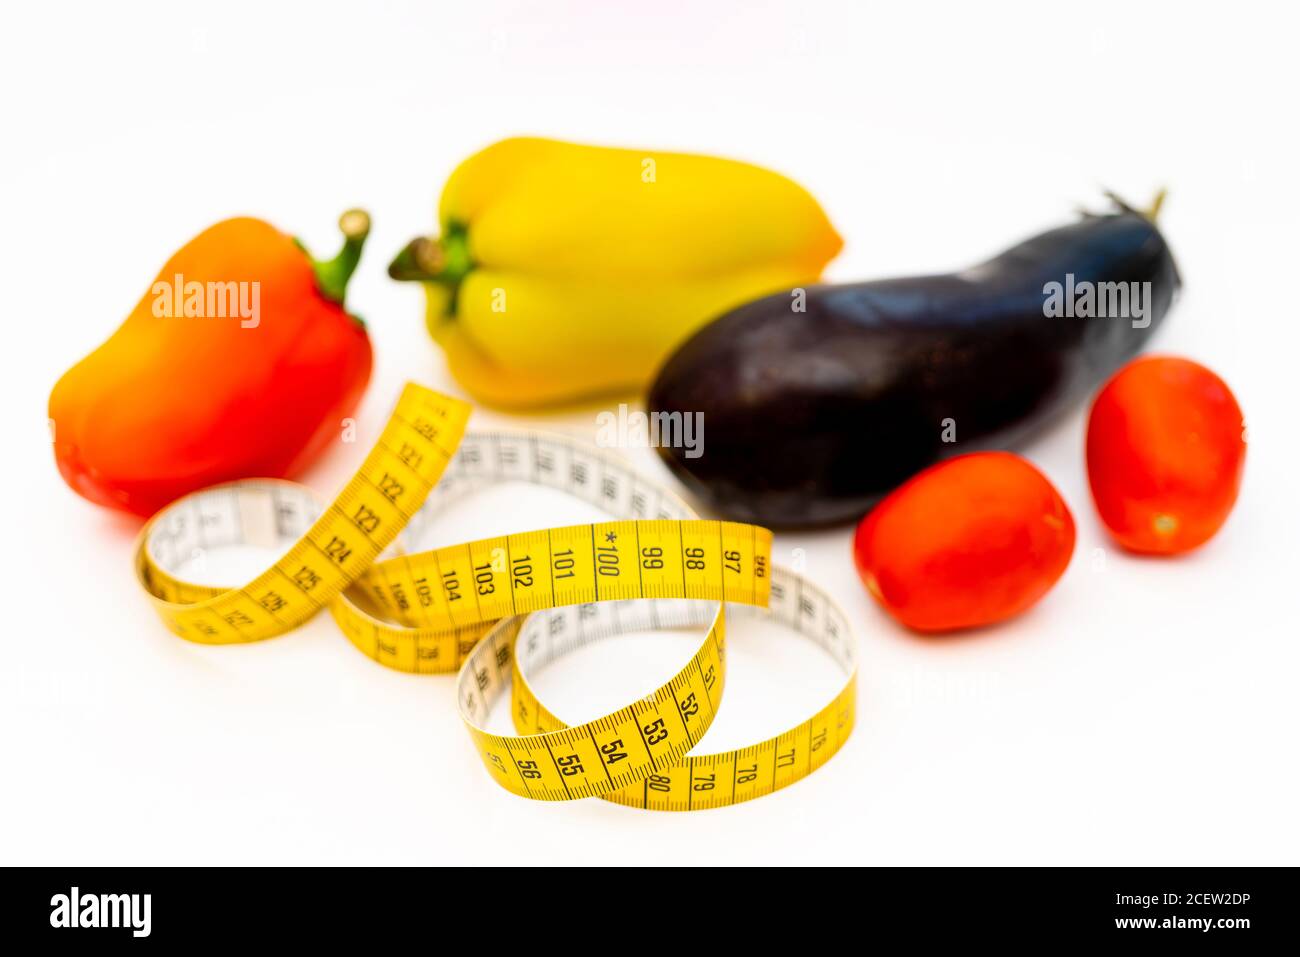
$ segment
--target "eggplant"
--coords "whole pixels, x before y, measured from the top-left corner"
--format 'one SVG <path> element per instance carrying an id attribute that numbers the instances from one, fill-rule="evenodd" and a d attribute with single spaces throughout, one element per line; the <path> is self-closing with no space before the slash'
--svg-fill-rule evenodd
<path id="1" fill-rule="evenodd" d="M 826 284 L 769 296 L 738 307 L 702 328 L 673 352 L 650 387 L 646 409 L 666 414 L 698 415 L 707 429 L 702 447 L 689 449 L 661 443 L 660 455 L 692 492 L 724 517 L 782 528 L 823 526 L 856 520 L 899 484 L 930 464 L 967 451 L 1016 448 L 1062 413 L 1081 401 L 1146 344 L 1163 320 L 1182 282 L 1168 246 L 1153 220 L 1160 198 L 1148 214 L 1115 200 L 1117 208 L 1032 237 L 979 266 L 957 273 L 838 285 Z"/>

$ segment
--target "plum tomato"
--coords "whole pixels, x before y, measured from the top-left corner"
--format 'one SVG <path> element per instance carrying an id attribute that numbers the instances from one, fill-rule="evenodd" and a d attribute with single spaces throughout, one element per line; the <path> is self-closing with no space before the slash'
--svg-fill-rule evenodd
<path id="1" fill-rule="evenodd" d="M 887 496 L 859 523 L 854 540 L 855 563 L 863 583 L 885 610 L 904 625 L 921 632 L 941 632 L 986 625 L 1013 617 L 1030 607 L 1051 589 L 1069 564 L 1075 541 L 1075 521 L 1060 494 L 1044 475 L 1023 458 L 1006 452 L 980 452 L 954 457 L 922 471 Z"/>
<path id="2" fill-rule="evenodd" d="M 1243 416 L 1233 393 L 1215 373 L 1193 361 L 1176 357 L 1156 356 L 1139 358 L 1121 369 L 1098 393 L 1089 416 L 1086 448 L 1089 483 L 1100 518 L 1111 535 L 1126 549 L 1143 554 L 1167 555 L 1188 552 L 1210 539 L 1225 522 L 1237 498 L 1243 472 L 1246 447 Z"/>

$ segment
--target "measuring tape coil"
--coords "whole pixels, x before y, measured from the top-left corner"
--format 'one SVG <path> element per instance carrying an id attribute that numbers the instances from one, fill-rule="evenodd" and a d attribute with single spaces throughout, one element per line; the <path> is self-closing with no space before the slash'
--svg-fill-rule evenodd
<path id="1" fill-rule="evenodd" d="M 701 520 L 675 494 L 639 476 L 622 461 L 563 437 L 514 432 L 465 433 L 470 406 L 409 383 L 374 447 L 340 494 L 324 508 L 307 488 L 284 480 L 247 480 L 207 489 L 177 501 L 146 523 L 136 551 L 137 576 L 167 627 L 188 640 L 215 644 L 261 640 L 292 630 L 325 606 L 354 646 L 386 666 L 419 674 L 458 671 L 457 690 L 462 717 L 488 770 L 506 790 L 533 799 L 566 800 L 593 796 L 644 808 L 687 810 L 737 803 L 786 786 L 812 772 L 834 754 L 852 730 L 856 668 L 848 620 L 828 596 L 800 577 L 770 564 L 771 532 L 751 525 Z M 689 754 L 708 728 L 720 704 L 725 675 L 725 610 L 768 607 L 773 618 L 824 648 L 847 674 L 844 688 L 817 714 L 781 735 L 749 747 L 712 755 Z M 664 685 L 613 714 L 571 728 L 542 706 L 527 675 L 592 642 L 627 630 L 704 627 L 704 638 L 686 665 Z M 420 549 L 442 510 L 486 484 L 516 481 L 560 489 L 619 519 L 539 530 L 435 549 Z M 230 545 L 284 547 L 284 555 L 244 588 L 222 588 L 185 581 L 174 572 L 196 554 Z M 483 727 L 492 704 L 509 688 L 516 735 L 496 735 Z"/>

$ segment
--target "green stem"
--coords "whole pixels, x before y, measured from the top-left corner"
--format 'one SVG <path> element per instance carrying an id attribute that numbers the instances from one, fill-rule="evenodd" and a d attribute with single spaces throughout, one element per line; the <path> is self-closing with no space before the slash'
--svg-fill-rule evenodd
<path id="1" fill-rule="evenodd" d="M 329 260 L 311 259 L 319 290 L 324 297 L 341 305 L 345 300 L 347 286 L 359 262 L 363 247 L 371 227 L 370 217 L 363 209 L 351 209 L 342 214 L 339 221 L 339 227 L 344 237 L 343 246 L 335 257 Z"/>
<path id="2" fill-rule="evenodd" d="M 454 290 L 475 265 L 470 255 L 468 233 L 465 227 L 453 224 L 442 238 L 418 237 L 407 244 L 388 266 L 389 277 L 399 281 L 416 281 L 435 282 L 445 285 Z"/>

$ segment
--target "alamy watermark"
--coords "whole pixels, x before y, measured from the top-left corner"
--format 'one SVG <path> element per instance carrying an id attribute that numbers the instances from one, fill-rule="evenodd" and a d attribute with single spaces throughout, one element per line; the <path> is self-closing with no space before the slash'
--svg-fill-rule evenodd
<path id="1" fill-rule="evenodd" d="M 703 413 L 629 411 L 627 404 L 619 404 L 618 411 L 602 411 L 596 417 L 598 446 L 606 448 L 682 448 L 687 459 L 700 458 L 703 450 Z"/>
<path id="2" fill-rule="evenodd" d="M 129 928 L 134 937 L 149 937 L 151 930 L 151 894 L 84 894 L 74 885 L 68 894 L 56 894 L 51 899 L 50 926 L 56 928 Z"/>
<path id="3" fill-rule="evenodd" d="M 1152 282 L 1108 282 L 1096 283 L 1085 280 L 1077 283 L 1073 273 L 1067 273 L 1064 283 L 1053 281 L 1043 285 L 1044 300 L 1043 313 L 1047 318 L 1093 318 L 1130 319 L 1134 328 L 1148 328 L 1152 317 Z"/>
<path id="4" fill-rule="evenodd" d="M 194 280 L 186 281 L 182 273 L 177 273 L 172 281 L 158 280 L 151 289 L 153 295 L 152 314 L 158 318 L 239 318 L 241 328 L 256 328 L 260 322 L 260 281 L 210 281 L 205 283 Z"/>

